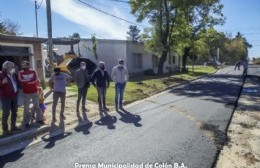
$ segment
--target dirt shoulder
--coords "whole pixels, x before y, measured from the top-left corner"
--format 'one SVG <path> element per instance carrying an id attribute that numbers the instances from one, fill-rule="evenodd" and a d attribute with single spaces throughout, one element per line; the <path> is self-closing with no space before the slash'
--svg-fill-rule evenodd
<path id="1" fill-rule="evenodd" d="M 235 111 L 231 122 L 227 132 L 228 137 L 229 141 L 226 146 L 225 145 L 220 153 L 216 167 L 219 168 L 231 167 L 236 167 L 255 168 L 260 167 L 260 78 L 247 78 L 245 84 L 238 102 L 238 105 Z"/>

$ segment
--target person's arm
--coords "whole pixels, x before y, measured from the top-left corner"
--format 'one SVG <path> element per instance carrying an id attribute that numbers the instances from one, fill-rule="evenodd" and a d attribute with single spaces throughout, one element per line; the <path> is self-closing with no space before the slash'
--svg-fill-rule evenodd
<path id="1" fill-rule="evenodd" d="M 21 73 L 21 71 L 18 72 L 18 77 L 19 81 L 23 83 L 24 82 L 28 82 L 28 79 L 23 79 Z"/>
<path id="2" fill-rule="evenodd" d="M 0 71 L 0 87 L 1 87 L 5 84 L 7 83 L 7 78 L 5 76 L 5 79 Z"/>
<path id="3" fill-rule="evenodd" d="M 39 81 L 37 73 L 35 70 L 31 70 L 33 71 L 33 78 L 27 83 L 29 84 L 38 83 L 38 79 Z"/>
<path id="4" fill-rule="evenodd" d="M 78 71 L 75 71 L 74 77 L 74 81 L 76 84 L 77 86 L 79 82 L 78 83 L 79 79 Z"/>
<path id="5" fill-rule="evenodd" d="M 66 80 L 70 83 L 71 81 L 72 83 L 73 78 L 69 75 L 65 73 L 64 72 Z"/>
<path id="6" fill-rule="evenodd" d="M 104 76 L 106 76 L 107 88 L 110 86 L 110 81 L 109 76 L 107 71 L 105 71 L 106 75 Z"/>
<path id="7" fill-rule="evenodd" d="M 129 77 L 128 70 L 129 69 L 125 68 L 125 79 L 127 83 L 129 79 Z"/>
<path id="8" fill-rule="evenodd" d="M 116 82 L 115 79 L 115 75 L 116 71 L 115 73 L 115 68 L 113 68 L 111 74 L 111 79 L 115 82 Z"/>
<path id="9" fill-rule="evenodd" d="M 52 75 L 48 83 L 51 90 L 52 89 L 53 89 L 54 84 L 53 79 L 53 75 Z"/>
<path id="10" fill-rule="evenodd" d="M 94 87 L 96 87 L 96 83 L 95 80 L 96 82 L 96 77 L 97 71 L 95 71 L 92 76 L 91 79 L 91 83 L 92 83 Z"/>

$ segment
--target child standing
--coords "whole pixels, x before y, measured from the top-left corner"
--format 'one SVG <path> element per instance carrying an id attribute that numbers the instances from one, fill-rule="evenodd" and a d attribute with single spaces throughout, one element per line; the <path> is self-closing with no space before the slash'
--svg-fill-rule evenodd
<path id="1" fill-rule="evenodd" d="M 44 102 L 44 93 L 42 87 L 38 87 L 39 101 L 39 106 L 41 110 L 43 119 L 45 122 L 46 119 L 45 114 L 46 106 Z"/>

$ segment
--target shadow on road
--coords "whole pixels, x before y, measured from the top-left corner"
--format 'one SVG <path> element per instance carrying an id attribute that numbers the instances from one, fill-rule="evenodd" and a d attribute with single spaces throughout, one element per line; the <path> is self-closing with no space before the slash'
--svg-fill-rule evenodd
<path id="1" fill-rule="evenodd" d="M 143 125 L 139 123 L 142 119 L 141 118 L 139 115 L 135 115 L 124 109 L 120 111 L 117 111 L 121 117 L 120 120 L 125 123 L 133 123 L 136 127 L 140 127 Z"/>
<path id="2" fill-rule="evenodd" d="M 54 147 L 56 142 L 57 141 L 61 140 L 72 134 L 71 132 L 63 132 L 65 131 L 64 122 L 63 120 L 60 120 L 59 126 L 56 126 L 55 123 L 52 123 L 50 131 L 50 134 L 48 135 L 43 136 L 42 139 L 44 142 L 48 142 L 48 144 L 43 148 L 48 149 L 49 149 Z"/>
<path id="3" fill-rule="evenodd" d="M 76 127 L 74 130 L 77 132 L 81 132 L 85 135 L 91 134 L 90 133 L 89 129 L 93 126 L 93 123 L 92 122 L 88 122 L 87 124 L 80 125 L 80 124 L 77 126 Z"/>
<path id="4" fill-rule="evenodd" d="M 102 118 L 94 123 L 101 126 L 107 126 L 108 129 L 113 129 L 117 128 L 113 125 L 117 122 L 117 118 L 114 116 L 112 116 L 108 114 L 106 116 L 102 117 L 100 117 Z"/>
<path id="5" fill-rule="evenodd" d="M 243 79 L 241 76 L 224 74 L 220 74 L 216 75 L 212 75 L 200 81 L 193 82 L 189 84 L 182 88 L 178 88 L 171 91 L 171 93 L 173 93 L 177 95 L 191 97 L 200 97 L 203 99 L 212 101 L 231 105 L 229 104 L 235 103 L 235 99 L 233 99 L 240 95 L 239 94 Z M 228 82 L 231 81 L 233 82 Z"/>
<path id="6" fill-rule="evenodd" d="M 22 153 L 25 148 L 23 148 L 21 149 L 16 151 L 8 154 L 4 156 L 0 156 L 0 167 L 4 167 L 7 163 L 11 162 L 15 162 L 21 158 L 22 156 L 23 158 L 24 153 Z"/>

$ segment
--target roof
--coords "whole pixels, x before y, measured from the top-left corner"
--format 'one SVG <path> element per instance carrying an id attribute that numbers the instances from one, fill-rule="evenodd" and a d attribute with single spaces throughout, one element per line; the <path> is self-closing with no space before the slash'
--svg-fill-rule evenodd
<path id="1" fill-rule="evenodd" d="M 14 40 L 18 42 L 31 42 L 44 43 L 48 43 L 48 38 L 29 37 L 23 36 L 6 35 L 4 35 L 0 34 L 0 41 L 5 40 Z M 75 44 L 79 43 L 80 39 L 70 38 L 53 38 L 52 41 L 53 39 L 53 44 L 58 45 L 68 45 Z"/>
<path id="2" fill-rule="evenodd" d="M 8 35 L 4 35 L 0 34 L 0 41 L 5 40 L 14 40 L 18 42 L 25 42 L 23 41 L 30 42 L 34 42 L 43 43 L 47 41 L 47 39 L 45 38 L 32 37 L 20 36 Z"/>

